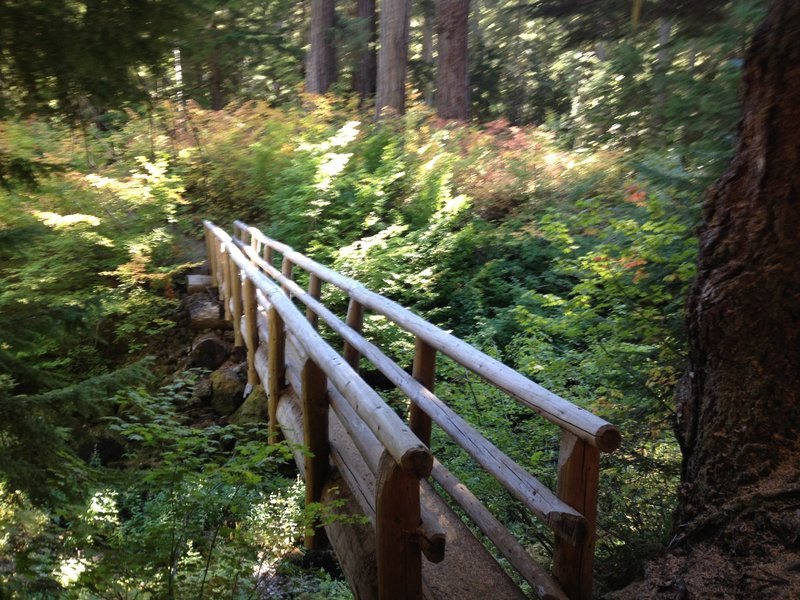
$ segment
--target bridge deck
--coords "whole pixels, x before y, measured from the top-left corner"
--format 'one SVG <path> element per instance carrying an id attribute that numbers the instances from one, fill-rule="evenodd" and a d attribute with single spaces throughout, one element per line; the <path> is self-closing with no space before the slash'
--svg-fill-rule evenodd
<path id="1" fill-rule="evenodd" d="M 495 600 L 518 600 L 526 597 L 463 522 L 428 483 L 421 486 L 421 503 L 448 534 L 444 561 L 437 563 L 422 560 L 423 596 L 429 600 L 463 600 L 467 598 L 483 598 Z M 357 598 L 377 598 L 377 565 L 375 561 L 375 536 L 373 527 L 355 524 L 334 524 L 326 527 L 328 537 L 341 561 L 351 565 L 359 565 L 359 573 L 345 573 Z M 332 415 L 329 424 L 330 441 L 335 453 L 340 456 L 331 463 L 334 468 L 324 496 L 328 499 L 343 499 L 346 503 L 342 508 L 342 513 L 366 515 L 361 505 L 370 500 L 350 488 L 346 480 L 355 477 L 359 478 L 374 492 L 374 477 L 336 416 Z M 280 398 L 279 417 L 285 437 L 293 443 L 304 445 L 301 408 L 298 397 L 290 389 Z M 298 453 L 296 462 L 302 474 L 304 470 L 302 455 Z M 338 468 L 339 464 L 349 471 L 345 479 Z"/>

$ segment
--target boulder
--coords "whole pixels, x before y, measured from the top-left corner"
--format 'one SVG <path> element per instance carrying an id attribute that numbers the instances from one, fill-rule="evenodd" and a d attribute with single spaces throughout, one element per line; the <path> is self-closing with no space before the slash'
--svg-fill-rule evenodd
<path id="1" fill-rule="evenodd" d="M 228 416 L 234 413 L 244 401 L 244 392 L 247 378 L 242 376 L 239 368 L 224 368 L 213 372 L 210 377 L 212 391 L 211 400 L 211 405 L 215 412 L 221 416 Z"/>
<path id="2" fill-rule="evenodd" d="M 262 385 L 256 385 L 240 407 L 231 415 L 229 421 L 234 424 L 241 425 L 256 423 L 266 423 L 268 419 L 268 412 L 267 397 L 264 389 Z"/>

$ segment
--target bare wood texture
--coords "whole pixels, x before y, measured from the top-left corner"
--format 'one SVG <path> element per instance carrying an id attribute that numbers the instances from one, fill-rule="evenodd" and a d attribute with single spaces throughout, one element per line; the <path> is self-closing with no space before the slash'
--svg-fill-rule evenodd
<path id="1" fill-rule="evenodd" d="M 309 281 L 308 295 L 314 299 L 319 300 L 321 293 L 322 280 L 316 274 L 310 274 Z M 310 308 L 306 310 L 306 318 L 316 330 L 318 325 L 318 315 Z"/>
<path id="2" fill-rule="evenodd" d="M 243 313 L 244 319 L 244 329 L 243 338 L 249 351 L 247 354 L 248 372 L 248 384 L 255 385 L 259 383 L 259 377 L 255 368 L 255 351 L 258 346 L 257 319 L 257 313 L 255 288 L 252 282 L 249 278 L 245 278 L 241 290 L 244 309 Z"/>
<path id="3" fill-rule="evenodd" d="M 323 502 L 340 498 L 347 501 L 342 513 L 350 515 L 364 513 L 373 525 L 331 523 L 325 529 L 356 598 L 377 598 L 377 567 L 375 561 L 375 481 L 366 465 L 360 462 L 360 452 L 356 450 L 335 413 L 331 413 L 329 421 L 329 434 L 331 445 L 331 457 L 336 468 L 323 493 Z M 443 561 L 437 564 L 422 560 L 423 593 L 426 600 L 461 600 L 472 597 L 502 600 L 523 600 L 524 596 L 459 518 L 426 481 L 420 481 L 420 508 L 422 525 L 434 532 L 446 529 L 448 540 L 454 540 Z M 305 443 L 299 400 L 290 387 L 282 394 L 278 407 L 278 418 L 284 435 L 294 446 L 295 461 L 304 477 L 304 455 L 300 449 Z"/>
<path id="4" fill-rule="evenodd" d="M 243 284 L 240 272 L 238 268 L 229 256 L 228 261 L 230 288 L 230 312 L 234 330 L 234 340 L 235 346 L 240 347 L 244 344 L 241 326 L 241 318 L 243 313 L 242 298 L 242 288 Z"/>
<path id="5" fill-rule="evenodd" d="M 220 257 L 222 276 L 222 283 L 219 289 L 219 296 L 224 308 L 224 316 L 226 320 L 230 321 L 232 317 L 229 301 L 231 297 L 232 279 L 232 270 L 233 264 L 229 259 L 227 247 L 223 246 L 220 250 Z"/>
<path id="6" fill-rule="evenodd" d="M 360 283 L 336 272 L 295 251 L 286 245 L 271 239 L 256 229 L 238 221 L 234 225 L 241 230 L 249 230 L 267 245 L 282 253 L 297 266 L 336 286 L 373 313 L 383 315 L 413 334 L 423 339 L 434 348 L 480 376 L 547 419 L 572 432 L 605 452 L 611 452 L 620 446 L 621 438 L 618 428 L 604 420 L 556 395 L 510 368 L 452 335 L 427 322 L 394 302 L 367 289 Z M 294 291 L 296 298 L 303 296 Z M 264 268 L 263 260 L 259 265 Z"/>
<path id="7" fill-rule="evenodd" d="M 348 306 L 348 310 L 346 318 L 346 324 L 353 330 L 359 332 L 362 330 L 364 313 L 362 305 L 355 301 L 351 300 Z M 357 349 L 347 341 L 345 341 L 343 352 L 343 358 L 354 370 L 358 371 L 360 355 Z"/>
<path id="8" fill-rule="evenodd" d="M 214 286 L 214 280 L 212 276 L 195 274 L 191 274 L 187 276 L 187 294 L 193 294 L 206 292 L 209 288 Z M 212 262 L 209 258 L 209 265 Z M 208 254 L 209 257 L 212 255 Z"/>
<path id="9" fill-rule="evenodd" d="M 277 404 L 284 384 L 285 366 L 285 331 L 283 319 L 277 310 L 271 306 L 268 313 L 269 333 L 268 360 L 269 367 L 268 384 L 268 398 L 269 432 L 272 440 L 276 441 L 279 433 L 277 417 Z"/>
<path id="10" fill-rule="evenodd" d="M 438 54 L 436 103 L 437 115 L 443 119 L 453 119 L 465 121 L 469 118 L 470 104 L 468 60 L 469 0 L 437 0 L 437 11 Z"/>
<path id="11" fill-rule="evenodd" d="M 206 248 L 206 254 L 212 281 L 208 284 L 213 287 L 215 285 L 216 277 L 216 270 L 214 246 L 215 242 L 215 238 L 211 230 L 207 226 L 204 230 L 204 236 Z"/>
<path id="12" fill-rule="evenodd" d="M 415 533 L 420 523 L 419 480 L 412 474 L 401 468 L 389 454 L 385 453 L 381 458 L 377 483 L 376 524 L 379 600 L 413 600 L 422 598 L 421 555 L 419 543 Z"/>
<path id="13" fill-rule="evenodd" d="M 307 360 L 302 370 L 301 381 L 301 397 L 305 440 L 309 453 L 306 457 L 306 467 L 305 471 L 306 491 L 305 496 L 306 506 L 320 501 L 322 492 L 328 473 L 329 453 L 327 380 L 323 371 L 311 360 Z M 319 528 L 316 524 L 316 531 L 305 535 L 305 546 L 310 549 L 316 549 L 324 546 L 324 535 L 320 535 Z"/>
<path id="14" fill-rule="evenodd" d="M 596 530 L 599 471 L 599 450 L 568 432 L 562 432 L 558 471 L 558 493 L 559 497 L 584 515 L 587 522 L 587 535 L 583 541 L 575 544 L 556 538 L 553 570 L 555 576 L 571 600 L 589 600 L 592 596 L 592 575 Z"/>
<path id="15" fill-rule="evenodd" d="M 246 274 L 271 304 L 271 308 L 278 312 L 286 327 L 293 332 L 307 353 L 320 367 L 338 390 L 346 397 L 357 413 L 370 427 L 374 433 L 402 468 L 422 477 L 428 475 L 433 461 L 429 451 L 394 412 L 353 370 L 335 351 L 322 340 L 279 287 L 251 264 L 233 243 L 229 243 L 228 247 L 236 263 Z M 269 338 L 273 342 L 272 330 Z"/>
<path id="16" fill-rule="evenodd" d="M 420 384 L 432 392 L 434 388 L 436 359 L 436 350 L 418 337 L 415 342 L 415 351 L 412 375 Z M 431 418 L 420 407 L 418 403 L 412 403 L 409 410 L 409 423 L 411 428 L 423 443 L 430 446 L 431 440 Z"/>
<path id="17" fill-rule="evenodd" d="M 574 543 L 586 534 L 586 524 L 583 516 L 557 497 L 554 493 L 487 440 L 455 412 L 385 355 L 373 344 L 345 325 L 330 311 L 311 298 L 298 286 L 292 282 L 280 280 L 291 288 L 296 297 L 314 309 L 327 324 L 349 344 L 363 355 L 383 373 L 417 405 L 439 425 L 483 467 L 530 510 L 561 536 Z"/>
<path id="18" fill-rule="evenodd" d="M 285 254 L 282 263 L 282 275 L 288 280 L 293 280 L 293 265 L 291 261 Z M 288 288 L 284 286 L 284 291 L 288 292 Z"/>
<path id="19" fill-rule="evenodd" d="M 310 44 L 306 62 L 306 92 L 312 94 L 323 94 L 327 92 L 330 86 L 336 79 L 336 55 L 333 40 L 335 17 L 335 0 L 311 0 L 310 30 L 309 34 Z"/>
<path id="20" fill-rule="evenodd" d="M 537 563 L 509 531 L 490 512 L 469 489 L 437 461 L 434 461 L 432 476 L 464 510 L 480 529 L 492 542 L 509 562 L 531 586 L 539 598 L 546 600 L 566 600 L 566 596 L 546 570 Z"/>
<path id="21" fill-rule="evenodd" d="M 380 16 L 380 46 L 378 56 L 378 76 L 376 106 L 376 117 L 380 118 L 387 106 L 402 115 L 405 111 L 405 86 L 408 60 L 409 29 L 411 9 L 411 0 L 382 0 Z"/>

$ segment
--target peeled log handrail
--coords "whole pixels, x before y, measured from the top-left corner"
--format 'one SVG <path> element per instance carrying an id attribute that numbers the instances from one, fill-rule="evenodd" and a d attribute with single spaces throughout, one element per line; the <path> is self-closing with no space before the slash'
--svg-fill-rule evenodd
<path id="1" fill-rule="evenodd" d="M 329 452 L 353 498 L 361 504 L 377 532 L 378 595 L 381 600 L 420 597 L 419 549 L 433 562 L 443 559 L 445 532 L 437 524 L 440 514 L 426 514 L 420 502 L 420 485 L 433 494 L 430 484 L 419 480 L 433 467 L 433 477 L 498 548 L 541 597 L 586 600 L 591 597 L 600 451 L 613 451 L 621 443 L 618 428 L 545 389 L 510 368 L 355 281 L 320 264 L 238 220 L 233 238 L 209 222 L 205 222 L 212 274 L 218 283 L 227 314 L 234 316 L 237 345 L 244 341 L 250 350 L 247 364 L 269 383 L 270 429 L 278 429 L 278 413 L 290 423 L 288 431 L 281 419 L 282 432 L 296 441 L 297 414 L 288 412 L 285 397 L 303 400 L 305 438 L 314 438 L 316 459 L 303 458 L 311 488 L 306 501 L 315 501 L 328 468 L 320 455 Z M 556 493 L 487 440 L 434 393 L 436 357 L 440 352 L 562 428 Z M 471 491 L 431 457 L 428 448 L 432 422 L 436 424 L 555 534 L 552 575 L 539 565 Z M 381 315 L 415 337 L 413 372 L 409 373 L 361 334 L 365 311 Z M 362 356 L 410 399 L 408 428 L 357 373 Z M 320 302 L 323 282 L 345 293 L 349 300 L 347 318 L 340 318 Z M 345 344 L 339 355 L 316 332 L 320 318 Z M 331 418 L 330 445 L 321 418 L 315 425 L 305 417 L 314 411 Z M 308 289 L 303 289 L 294 279 L 298 267 L 308 275 Z M 410 459 L 396 433 L 413 448 L 427 452 Z M 316 542 L 313 537 L 305 540 L 310 548 Z"/>
<path id="2" fill-rule="evenodd" d="M 338 334 L 354 349 L 368 360 L 430 417 L 479 464 L 502 484 L 506 489 L 559 535 L 574 544 L 586 535 L 586 525 L 582 515 L 560 499 L 549 489 L 484 437 L 451 408 L 393 361 L 378 348 L 340 320 L 335 314 L 309 295 L 297 283 L 286 279 L 277 269 L 271 268 L 256 256 L 256 265 L 269 270 L 279 283 L 323 320 L 334 332 Z"/>
<path id="3" fill-rule="evenodd" d="M 365 422 L 395 460 L 402 468 L 415 474 L 418 478 L 428 476 L 432 467 L 432 457 L 429 450 L 382 400 L 334 350 L 328 346 L 278 286 L 257 269 L 251 263 L 232 242 L 230 236 L 211 222 L 204 221 L 205 226 L 222 241 L 227 252 L 239 268 L 279 313 L 286 327 L 293 332 L 307 353 L 348 401 L 359 416 Z"/>
<path id="4" fill-rule="evenodd" d="M 406 330 L 424 340 L 433 347 L 483 378 L 552 422 L 571 432 L 604 452 L 611 452 L 619 447 L 621 436 L 617 427 L 553 393 L 507 366 L 439 328 L 385 297 L 369 290 L 357 281 L 342 275 L 294 250 L 289 246 L 265 236 L 261 231 L 237 219 L 233 227 L 246 232 L 253 239 L 281 253 L 285 259 L 345 292 L 364 307 L 386 317 Z"/>

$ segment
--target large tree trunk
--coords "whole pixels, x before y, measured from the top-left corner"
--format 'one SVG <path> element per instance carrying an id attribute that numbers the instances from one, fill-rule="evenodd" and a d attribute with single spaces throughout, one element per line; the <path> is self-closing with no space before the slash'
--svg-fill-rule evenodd
<path id="1" fill-rule="evenodd" d="M 675 534 L 669 550 L 648 565 L 645 579 L 615 595 L 617 599 L 800 598 L 800 369 L 800 1 L 774 0 L 766 19 L 754 37 L 745 65 L 743 112 L 736 155 L 727 172 L 710 190 L 700 241 L 698 273 L 686 307 L 691 362 L 678 392 L 679 438 L 684 455 Z"/>
<path id="2" fill-rule="evenodd" d="M 353 77 L 353 90 L 358 93 L 361 106 L 368 99 L 374 96 L 377 82 L 377 59 L 375 46 L 377 39 L 376 6 L 376 0 L 357 0 L 357 17 L 359 21 L 360 32 L 364 39 L 364 43 L 357 55 L 357 60 Z"/>
<path id="3" fill-rule="evenodd" d="M 712 189 L 701 234 L 698 273 L 688 304 L 688 322 L 691 351 L 689 372 L 680 405 L 682 415 L 683 483 L 680 512 L 686 520 L 741 493 L 744 487 L 775 477 L 798 477 L 797 453 L 800 427 L 800 6 L 796 0 L 777 0 L 754 39 L 745 68 L 743 110 L 736 156 L 728 171 Z"/>
<path id="4" fill-rule="evenodd" d="M 332 39 L 335 20 L 335 0 L 311 0 L 310 39 L 310 45 L 307 57 L 306 72 L 306 92 L 316 94 L 323 94 L 327 92 L 330 86 L 337 79 L 335 47 Z"/>
<path id="5" fill-rule="evenodd" d="M 437 11 L 438 51 L 437 86 L 436 101 L 437 113 L 440 118 L 447 119 L 468 120 L 469 114 L 468 42 L 469 18 L 469 0 L 439 0 Z"/>
<path id="6" fill-rule="evenodd" d="M 376 107 L 376 115 L 379 119 L 386 106 L 401 114 L 405 113 L 405 86 L 408 58 L 409 30 L 411 7 L 411 0 L 382 0 L 380 19 L 380 47 L 378 59 L 378 83 Z"/>
<path id="7" fill-rule="evenodd" d="M 684 455 L 675 534 L 670 551 L 648 565 L 646 580 L 617 598 L 800 598 L 800 298 L 800 4 L 795 0 L 774 0 L 766 20 L 754 37 L 744 71 L 743 112 L 736 155 L 726 174 L 711 188 L 699 245 L 698 274 L 686 306 L 691 361 L 678 393 L 679 437 Z"/>

